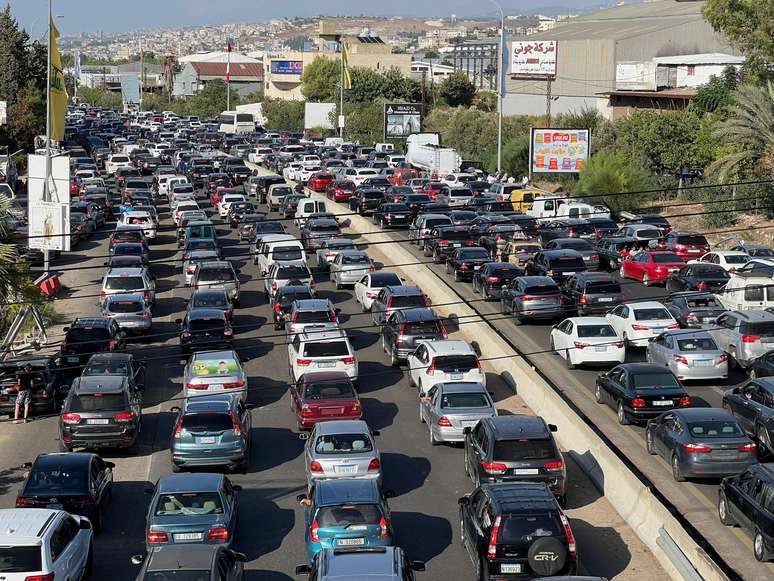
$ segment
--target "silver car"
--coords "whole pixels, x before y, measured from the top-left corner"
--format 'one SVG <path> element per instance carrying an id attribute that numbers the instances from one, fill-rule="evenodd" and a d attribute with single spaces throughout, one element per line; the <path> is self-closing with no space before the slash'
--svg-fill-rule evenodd
<path id="1" fill-rule="evenodd" d="M 717 345 L 708 332 L 704 331 L 698 331 L 676 330 L 662 333 L 648 342 L 646 354 L 647 362 L 659 365 L 663 365 L 671 370 L 679 380 L 727 379 L 728 375 L 728 357 Z"/>
<path id="2" fill-rule="evenodd" d="M 102 305 L 102 316 L 113 318 L 121 330 L 129 334 L 144 334 L 150 332 L 152 325 L 152 315 L 150 306 L 141 293 L 129 293 L 125 294 L 115 294 L 107 296 Z"/>
<path id="3" fill-rule="evenodd" d="M 419 409 L 420 421 L 428 425 L 431 446 L 443 442 L 461 442 L 465 440 L 465 429 L 474 427 L 481 419 L 498 416 L 497 411 L 490 395 L 486 390 L 485 386 L 477 382 L 452 382 L 436 384 L 427 392 L 426 396 L 420 398 Z"/>
<path id="4" fill-rule="evenodd" d="M 299 437 L 307 440 L 305 447 L 305 470 L 308 484 L 311 486 L 315 480 L 341 478 L 376 479 L 381 483 L 382 475 L 380 455 L 374 439 L 380 432 L 370 430 L 367 423 L 362 420 L 334 420 L 325 422 L 318 422 L 309 434 L 301 433 Z"/>
<path id="5" fill-rule="evenodd" d="M 728 311 L 718 317 L 714 326 L 709 329 L 710 334 L 720 349 L 726 352 L 739 365 L 746 368 L 756 359 L 774 348 L 774 314 L 765 310 L 754 309 L 745 311 Z"/>
<path id="6" fill-rule="evenodd" d="M 339 253 L 344 250 L 356 250 L 355 242 L 347 238 L 331 238 L 333 239 L 324 240 L 321 245 L 316 251 L 316 263 L 319 268 L 325 270 L 329 269 L 330 265 Z"/>
<path id="7" fill-rule="evenodd" d="M 239 308 L 240 304 L 240 284 L 237 275 L 241 272 L 233 268 L 231 262 L 227 261 L 209 261 L 198 263 L 191 284 L 194 290 L 204 289 L 217 290 L 223 290 L 227 292 L 235 307 Z"/>
<path id="8" fill-rule="evenodd" d="M 186 255 L 186 258 L 183 264 L 183 271 L 185 278 L 185 282 L 187 286 L 191 286 L 198 263 L 216 261 L 220 258 L 217 252 L 212 250 L 193 250 Z"/>
<path id="9" fill-rule="evenodd" d="M 330 266 L 330 281 L 336 284 L 336 289 L 340 289 L 345 285 L 355 285 L 362 277 L 370 272 L 374 272 L 375 268 L 373 262 L 366 252 L 355 250 L 345 250 L 339 252 L 333 261 Z"/>
<path id="10" fill-rule="evenodd" d="M 278 261 L 273 263 L 263 281 L 264 283 L 265 295 L 267 299 L 273 299 L 280 288 L 290 285 L 305 285 L 309 287 L 311 294 L 315 295 L 315 283 L 311 272 L 306 264 L 303 260 L 295 260 L 291 261 Z"/>
<path id="11" fill-rule="evenodd" d="M 207 351 L 194 353 L 186 363 L 183 377 L 184 397 L 187 398 L 198 395 L 229 392 L 239 394 L 242 399 L 246 401 L 248 386 L 247 376 L 237 352 L 233 350 L 222 350 L 218 351 Z"/>

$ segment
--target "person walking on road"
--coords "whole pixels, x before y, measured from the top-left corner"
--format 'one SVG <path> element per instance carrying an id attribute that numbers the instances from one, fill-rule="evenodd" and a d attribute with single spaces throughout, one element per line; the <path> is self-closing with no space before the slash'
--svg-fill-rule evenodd
<path id="1" fill-rule="evenodd" d="M 29 364 L 25 364 L 17 375 L 18 389 L 15 407 L 14 420 L 18 423 L 21 409 L 23 406 L 23 422 L 28 421 L 29 410 L 31 400 L 32 378 L 33 380 L 32 366 Z"/>

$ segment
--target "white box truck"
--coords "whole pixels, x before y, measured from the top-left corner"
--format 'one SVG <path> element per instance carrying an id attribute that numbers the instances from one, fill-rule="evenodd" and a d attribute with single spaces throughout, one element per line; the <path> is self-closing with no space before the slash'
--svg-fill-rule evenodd
<path id="1" fill-rule="evenodd" d="M 406 145 L 406 161 L 413 166 L 420 170 L 428 173 L 432 179 L 437 179 L 458 171 L 462 160 L 458 153 L 452 148 L 439 146 L 439 135 L 432 133 L 408 135 Z"/>

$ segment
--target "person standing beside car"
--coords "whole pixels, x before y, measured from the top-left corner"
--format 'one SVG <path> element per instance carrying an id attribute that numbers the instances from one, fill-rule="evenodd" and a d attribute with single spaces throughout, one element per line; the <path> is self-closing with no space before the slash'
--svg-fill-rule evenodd
<path id="1" fill-rule="evenodd" d="M 14 420 L 18 423 L 21 408 L 24 407 L 24 413 L 23 422 L 28 421 L 28 417 L 31 398 L 32 383 L 34 375 L 30 364 L 25 364 L 17 375 L 17 381 L 18 389 L 15 407 Z"/>

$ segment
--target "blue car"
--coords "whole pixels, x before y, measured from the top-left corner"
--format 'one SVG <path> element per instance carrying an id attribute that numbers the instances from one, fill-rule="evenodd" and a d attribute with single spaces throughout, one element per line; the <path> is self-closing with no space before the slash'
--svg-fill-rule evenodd
<path id="1" fill-rule="evenodd" d="M 237 510 L 236 493 L 241 490 L 240 486 L 231 484 L 230 480 L 222 474 L 195 473 L 169 475 L 159 479 L 155 489 L 148 489 L 144 492 L 152 495 L 146 518 L 146 545 L 148 552 L 154 547 L 165 545 L 198 543 L 215 544 L 227 546 L 231 544 L 237 525 Z"/>
<path id="2" fill-rule="evenodd" d="M 305 540 L 310 563 L 314 559 L 315 555 L 323 549 L 359 548 L 368 547 L 388 547 L 394 544 L 390 510 L 386 499 L 394 495 L 389 490 L 383 493 L 376 480 L 349 479 L 333 479 L 314 482 L 308 496 L 302 494 L 297 498 L 305 507 Z"/>

